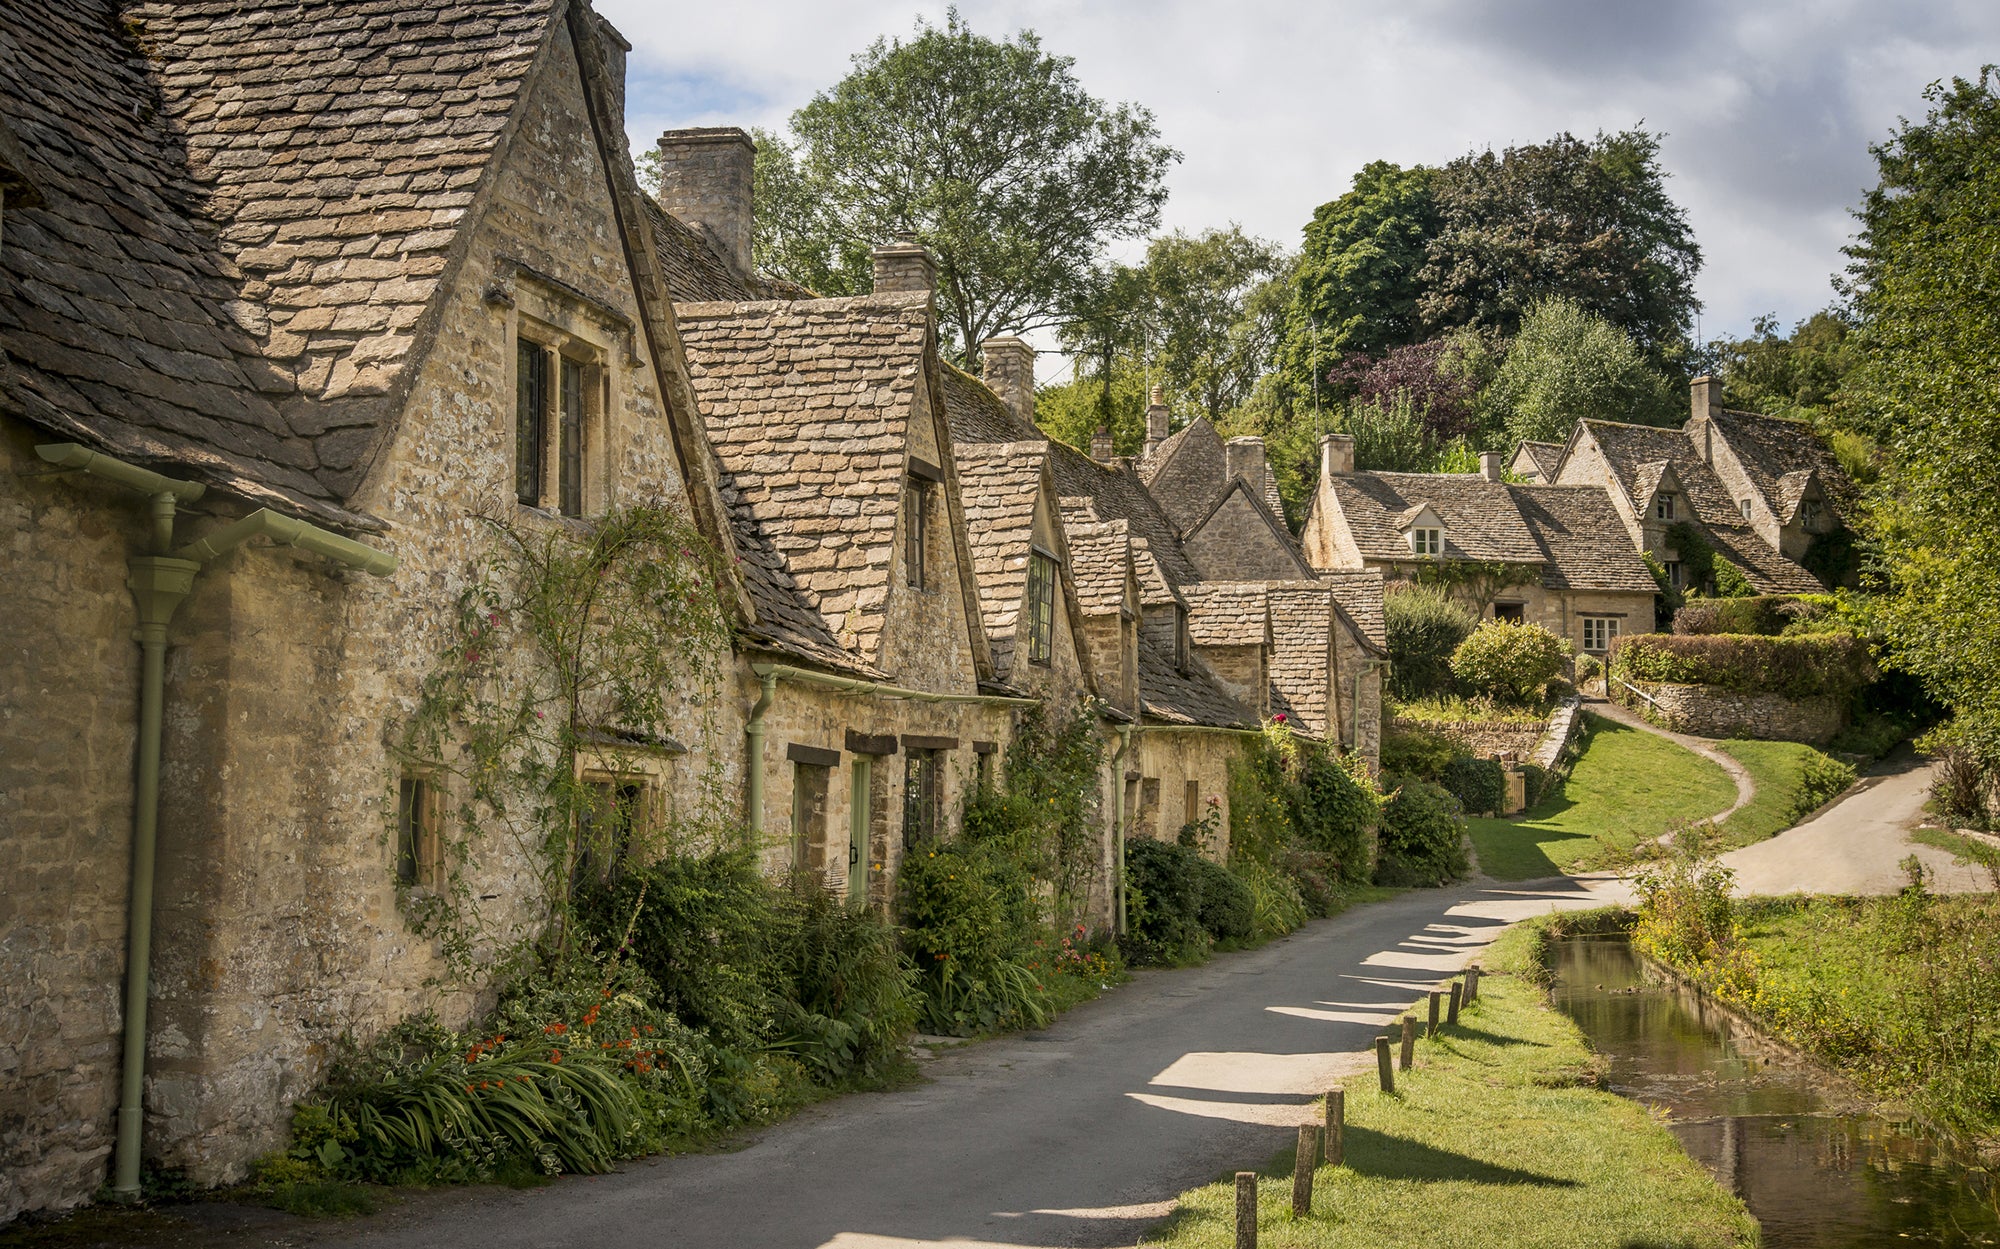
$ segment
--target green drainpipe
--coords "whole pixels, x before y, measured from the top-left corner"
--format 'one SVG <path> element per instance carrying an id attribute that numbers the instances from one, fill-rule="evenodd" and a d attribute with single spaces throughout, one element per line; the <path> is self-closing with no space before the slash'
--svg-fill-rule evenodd
<path id="1" fill-rule="evenodd" d="M 764 793 L 764 740 L 766 732 L 764 717 L 774 700 L 778 676 L 775 671 L 760 671 L 761 694 L 750 709 L 746 725 L 746 766 L 745 803 L 746 823 L 754 837 L 761 829 Z"/>
<path id="2" fill-rule="evenodd" d="M 112 1191 L 114 1198 L 131 1202 L 139 1197 L 151 945 L 156 857 L 165 660 L 168 624 L 193 589 L 194 577 L 203 565 L 258 535 L 319 553 L 382 577 L 396 567 L 395 557 L 319 528 L 263 509 L 170 555 L 178 504 L 196 502 L 206 491 L 201 484 L 172 479 L 71 443 L 37 446 L 38 457 L 60 467 L 101 477 L 150 496 L 151 554 L 132 556 L 128 562 L 128 585 L 136 602 L 142 659 L 137 768 L 120 1096 Z"/>
<path id="3" fill-rule="evenodd" d="M 1115 886 L 1116 916 L 1115 935 L 1126 935 L 1128 928 L 1126 877 L 1126 852 L 1123 762 L 1129 753 L 1136 728 L 1127 723 L 1116 728 L 1120 743 L 1112 761 L 1114 832 L 1117 871 Z"/>

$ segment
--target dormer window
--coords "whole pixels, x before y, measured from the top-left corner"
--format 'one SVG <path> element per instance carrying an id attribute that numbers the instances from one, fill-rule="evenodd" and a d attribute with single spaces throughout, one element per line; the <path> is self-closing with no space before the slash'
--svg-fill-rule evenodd
<path id="1" fill-rule="evenodd" d="M 1675 517 L 1675 504 L 1674 497 L 1670 494 L 1661 494 L 1655 501 L 1655 518 L 1664 521 L 1673 521 Z"/>
<path id="2" fill-rule="evenodd" d="M 1817 528 L 1821 518 L 1821 509 L 1820 502 L 1815 499 L 1806 499 L 1801 501 L 1799 509 L 1799 518 L 1802 526 L 1809 530 Z"/>
<path id="3" fill-rule="evenodd" d="M 929 512 L 933 485 L 943 479 L 937 467 L 913 456 L 910 460 L 904 493 L 906 582 L 912 589 L 925 589 L 929 530 Z"/>
<path id="4" fill-rule="evenodd" d="M 1442 529 L 1433 527 L 1421 527 L 1411 529 L 1409 537 L 1412 554 L 1421 557 L 1436 557 L 1442 554 Z"/>

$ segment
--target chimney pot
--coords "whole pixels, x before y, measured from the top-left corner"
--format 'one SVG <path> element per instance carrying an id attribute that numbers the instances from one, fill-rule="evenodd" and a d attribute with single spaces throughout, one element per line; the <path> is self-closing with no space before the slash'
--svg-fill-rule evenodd
<path id="1" fill-rule="evenodd" d="M 1499 452 L 1481 452 L 1479 458 L 1481 477 L 1490 482 L 1500 482 L 1503 478 L 1503 470 L 1502 457 Z"/>
<path id="2" fill-rule="evenodd" d="M 1091 452 L 1092 458 L 1100 462 L 1109 463 L 1113 457 L 1115 449 L 1111 432 L 1107 424 L 1099 424 L 1092 437 Z"/>
<path id="3" fill-rule="evenodd" d="M 752 274 L 754 175 L 754 145 L 747 132 L 734 126 L 674 130 L 663 133 L 659 142 L 661 181 L 658 196 L 659 205 L 674 217 L 706 234 L 725 262 L 745 279 Z"/>
<path id="4" fill-rule="evenodd" d="M 1163 387 L 1156 385 L 1150 388 L 1149 405 L 1146 415 L 1146 434 L 1144 454 L 1150 457 L 1169 436 L 1170 410 L 1166 403 Z"/>
<path id="5" fill-rule="evenodd" d="M 930 254 L 916 239 L 915 234 L 899 233 L 896 242 L 876 247 L 873 251 L 873 291 L 879 294 L 896 292 L 935 291 L 935 268 Z"/>
<path id="6" fill-rule="evenodd" d="M 1328 433 L 1320 437 L 1322 475 L 1327 477 L 1353 474 L 1355 453 L 1354 440 L 1351 435 Z"/>
<path id="7" fill-rule="evenodd" d="M 1036 350 L 1020 337 L 1008 335 L 990 338 L 981 342 L 982 375 L 987 384 L 1020 420 L 1030 424 L 1034 422 Z"/>

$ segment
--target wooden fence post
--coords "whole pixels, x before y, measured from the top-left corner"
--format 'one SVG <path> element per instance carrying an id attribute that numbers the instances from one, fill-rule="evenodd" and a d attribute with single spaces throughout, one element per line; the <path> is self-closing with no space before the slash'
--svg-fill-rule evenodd
<path id="1" fill-rule="evenodd" d="M 1295 1218 L 1303 1218 L 1310 1215 L 1315 1165 L 1320 1148 L 1320 1128 L 1314 1125 L 1304 1124 L 1299 1126 L 1292 1191 L 1292 1211 Z"/>
<path id="2" fill-rule="evenodd" d="M 1412 1070 L 1416 1035 L 1416 1023 L 1414 1015 L 1404 1015 L 1401 1024 L 1401 1046 L 1399 1060 L 1399 1069 L 1403 1071 Z"/>
<path id="3" fill-rule="evenodd" d="M 1378 1062 L 1378 1073 L 1381 1092 L 1392 1095 L 1395 1090 L 1394 1073 L 1390 1047 L 1391 1043 L 1390 1038 L 1385 1035 L 1376 1038 L 1376 1047 Z"/>
<path id="4" fill-rule="evenodd" d="M 1439 1032 L 1441 1007 L 1443 992 L 1438 990 L 1431 990 L 1428 996 L 1428 1037 L 1435 1038 Z"/>
<path id="5" fill-rule="evenodd" d="M 1466 977 L 1465 998 L 1466 1002 L 1476 1001 L 1478 997 L 1481 968 L 1476 964 L 1468 967 Z"/>
<path id="6" fill-rule="evenodd" d="M 1458 1023 L 1462 997 L 1463 987 L 1462 983 L 1454 981 L 1451 986 L 1446 1019 L 1447 1026 L 1455 1027 Z"/>
<path id="7" fill-rule="evenodd" d="M 1322 1143 L 1324 1160 L 1327 1165 L 1334 1166 L 1344 1165 L 1344 1088 L 1335 1087 L 1327 1092 L 1325 1106 L 1325 1121 Z"/>
<path id="8" fill-rule="evenodd" d="M 1235 1176 L 1236 1188 L 1236 1210 L 1235 1249 L 1257 1249 L 1257 1175 L 1252 1171 L 1238 1171 Z"/>

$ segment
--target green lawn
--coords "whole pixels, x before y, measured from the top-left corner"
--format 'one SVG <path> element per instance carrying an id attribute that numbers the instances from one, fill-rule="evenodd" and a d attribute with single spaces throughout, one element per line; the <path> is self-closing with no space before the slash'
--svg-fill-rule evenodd
<path id="1" fill-rule="evenodd" d="M 1760 842 L 1795 823 L 1793 812 L 1802 783 L 1805 764 L 1820 753 L 1812 748 L 1798 743 L 1733 739 L 1717 743 L 1718 748 L 1740 761 L 1751 774 L 1757 789 L 1752 801 L 1721 824 L 1722 845 L 1727 849 Z"/>
<path id="2" fill-rule="evenodd" d="M 1721 767 L 1665 739 L 1590 714 L 1590 740 L 1562 791 L 1515 819 L 1471 819 L 1467 821 L 1482 871 L 1499 880 L 1547 877 L 1619 862 L 1638 841 L 1657 837 L 1679 823 L 1710 817 L 1734 801 L 1735 785 Z"/>
<path id="3" fill-rule="evenodd" d="M 1419 1044 L 1416 1070 L 1400 1074 L 1396 1096 L 1380 1095 L 1371 1076 L 1348 1081 L 1346 1165 L 1318 1170 L 1310 1216 L 1296 1221 L 1290 1211 L 1291 1150 L 1264 1166 L 1259 1187 L 1260 1249 L 1491 1249 L 1596 1249 L 1638 1245 L 1701 1249 L 1755 1245 L 1755 1224 L 1745 1210 L 1688 1157 L 1667 1129 L 1638 1104 L 1591 1086 L 1594 1057 L 1573 1025 L 1545 1004 L 1539 989 L 1515 976 L 1488 976 L 1458 1029 Z M 1226 1249 L 1233 1244 L 1234 1183 L 1224 1181 L 1183 1195 L 1178 1214 L 1145 1242 L 1180 1249 Z"/>

